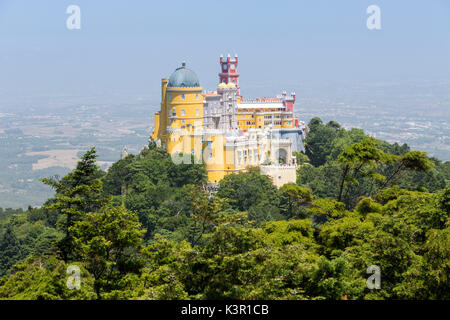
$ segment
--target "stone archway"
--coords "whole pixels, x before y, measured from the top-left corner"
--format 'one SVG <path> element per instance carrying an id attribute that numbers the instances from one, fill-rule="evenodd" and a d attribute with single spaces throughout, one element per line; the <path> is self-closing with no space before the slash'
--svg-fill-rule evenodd
<path id="1" fill-rule="evenodd" d="M 275 157 L 276 155 L 276 160 L 278 164 L 287 164 L 288 159 L 287 158 L 287 154 L 288 154 L 286 149 L 280 148 L 276 151 Z"/>

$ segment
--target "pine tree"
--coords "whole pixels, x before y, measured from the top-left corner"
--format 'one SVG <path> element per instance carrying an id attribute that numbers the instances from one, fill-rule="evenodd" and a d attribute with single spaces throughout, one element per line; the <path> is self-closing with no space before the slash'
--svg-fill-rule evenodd
<path id="1" fill-rule="evenodd" d="M 73 234 L 76 245 L 75 249 L 78 253 L 86 268 L 94 278 L 94 288 L 98 299 L 102 298 L 101 292 L 117 289 L 121 288 L 121 280 L 125 277 L 127 273 L 134 273 L 139 274 L 140 270 L 143 266 L 143 262 L 140 256 L 143 236 L 145 232 L 141 227 L 137 215 L 121 207 L 106 209 L 100 213 L 89 213 L 85 215 L 85 220 L 77 222 L 70 228 Z"/>
<path id="2" fill-rule="evenodd" d="M 0 240 L 0 276 L 7 274 L 10 269 L 22 256 L 21 244 L 14 231 L 10 223 L 6 224 L 6 229 Z"/>
<path id="3" fill-rule="evenodd" d="M 56 210 L 61 214 L 65 215 L 65 220 L 61 226 L 65 234 L 64 238 L 57 244 L 61 255 L 65 262 L 69 261 L 72 257 L 74 242 L 70 229 L 76 221 L 80 221 L 89 212 L 96 212 L 109 202 L 109 198 L 103 195 L 101 176 L 101 172 L 96 164 L 96 160 L 97 156 L 95 147 L 93 147 L 82 156 L 75 169 L 60 180 L 56 177 L 42 179 L 41 181 L 53 188 L 56 192 L 55 198 L 48 201 L 44 207 L 49 210 Z"/>

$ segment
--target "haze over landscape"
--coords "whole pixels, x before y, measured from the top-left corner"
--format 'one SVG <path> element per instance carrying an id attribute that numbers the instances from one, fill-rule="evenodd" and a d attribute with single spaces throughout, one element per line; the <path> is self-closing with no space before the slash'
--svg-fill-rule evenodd
<path id="1" fill-rule="evenodd" d="M 219 69 L 218 58 L 220 54 L 239 54 L 240 92 L 246 97 L 275 96 L 284 90 L 297 93 L 296 108 L 298 119 L 307 122 L 313 117 L 321 117 L 324 121 L 335 120 L 347 128 L 359 127 L 376 137 L 391 142 L 408 143 L 412 148 L 422 150 L 444 161 L 450 160 L 450 47 L 448 33 L 450 26 L 450 3 L 446 1 L 376 1 L 381 8 L 382 30 L 366 29 L 366 8 L 375 1 L 349 1 L 344 3 L 293 1 L 262 2 L 250 1 L 237 5 L 233 10 L 225 9 L 222 1 L 197 1 L 193 6 L 177 0 L 173 5 L 143 1 L 126 2 L 88 1 L 0 1 L 0 175 L 0 207 L 21 207 L 41 205 L 52 193 L 38 178 L 56 174 L 63 175 L 73 168 L 79 155 L 93 145 L 97 147 L 100 165 L 105 169 L 120 157 L 121 149 L 126 145 L 131 153 L 137 153 L 146 144 L 153 127 L 153 115 L 160 107 L 160 78 L 169 76 L 183 59 L 197 73 L 205 90 L 212 90 L 217 86 Z M 66 8 L 71 4 L 79 4 L 82 14 L 81 30 L 67 30 L 66 25 Z M 201 10 L 202 19 L 192 18 Z"/>

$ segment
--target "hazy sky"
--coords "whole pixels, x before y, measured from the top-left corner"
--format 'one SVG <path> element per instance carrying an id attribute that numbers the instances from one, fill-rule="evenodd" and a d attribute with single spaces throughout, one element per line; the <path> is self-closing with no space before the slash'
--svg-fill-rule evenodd
<path id="1" fill-rule="evenodd" d="M 168 76 L 184 60 L 198 74 L 202 86 L 212 90 L 217 83 L 219 54 L 237 53 L 240 59 L 241 87 L 256 95 L 270 87 L 269 95 L 285 89 L 294 90 L 306 83 L 353 81 L 404 81 L 412 79 L 450 78 L 450 0 L 376 0 L 244 1 L 185 1 L 43 0 L 36 1 L 12 0 L 0 0 L 0 93 L 9 97 L 39 94 L 107 94 L 111 92 L 146 92 L 157 95 L 160 91 L 160 79 Z M 66 29 L 67 7 L 73 3 L 81 8 L 81 30 Z M 381 30 L 367 30 L 367 7 L 374 4 L 381 8 Z"/>

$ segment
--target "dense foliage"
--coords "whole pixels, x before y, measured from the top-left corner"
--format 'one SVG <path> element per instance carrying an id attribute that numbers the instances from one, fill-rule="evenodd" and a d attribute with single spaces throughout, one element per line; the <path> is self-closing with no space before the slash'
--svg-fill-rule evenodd
<path id="1" fill-rule="evenodd" d="M 211 196 L 205 189 L 206 171 L 202 164 L 174 164 L 167 152 L 151 143 L 137 155 L 130 155 L 114 164 L 106 173 L 96 166 L 96 149 L 92 149 L 82 156 L 76 169 L 61 179 L 54 177 L 42 180 L 55 189 L 55 196 L 42 207 L 24 210 L 0 209 L 0 295 L 0 299 L 450 299 L 450 184 L 450 166 L 419 151 L 411 151 L 407 145 L 391 144 L 371 138 L 359 129 L 344 130 L 336 121 L 324 124 L 317 117 L 309 123 L 310 131 L 306 141 L 306 152 L 297 154 L 299 166 L 297 184 L 288 184 L 279 189 L 256 168 L 244 173 L 227 175 L 221 182 L 217 193 Z M 371 290 L 366 287 L 367 267 L 377 265 L 381 271 L 381 288 Z M 66 270 L 76 267 L 80 273 L 80 286 L 70 289 L 71 273 Z"/>

